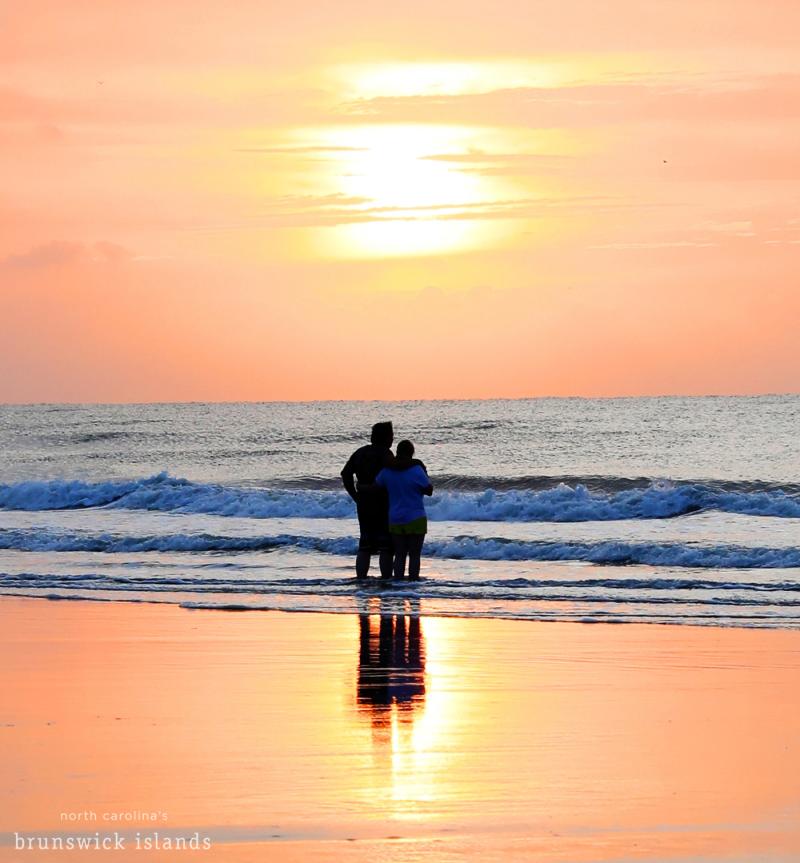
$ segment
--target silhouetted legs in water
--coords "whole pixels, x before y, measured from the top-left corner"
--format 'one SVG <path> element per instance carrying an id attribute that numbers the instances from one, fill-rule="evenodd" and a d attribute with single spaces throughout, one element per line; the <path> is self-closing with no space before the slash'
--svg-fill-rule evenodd
<path id="1" fill-rule="evenodd" d="M 357 501 L 357 513 L 359 525 L 359 542 L 356 560 L 356 576 L 360 579 L 366 578 L 370 568 L 371 554 L 379 554 L 379 565 L 382 578 L 391 579 L 393 555 L 391 538 L 389 534 L 388 498 L 376 498 L 372 495 Z"/>
<path id="2" fill-rule="evenodd" d="M 424 534 L 393 534 L 392 539 L 394 547 L 394 578 L 399 579 L 404 577 L 406 562 L 408 557 L 408 571 L 409 579 L 419 579 L 421 554 L 425 536 Z"/>
<path id="3" fill-rule="evenodd" d="M 382 578 L 387 579 L 392 578 L 392 573 L 393 553 L 391 549 L 384 549 L 379 552 L 379 566 Z M 356 574 L 357 578 L 366 578 L 370 567 L 371 553 L 367 550 L 359 550 L 356 559 Z"/>

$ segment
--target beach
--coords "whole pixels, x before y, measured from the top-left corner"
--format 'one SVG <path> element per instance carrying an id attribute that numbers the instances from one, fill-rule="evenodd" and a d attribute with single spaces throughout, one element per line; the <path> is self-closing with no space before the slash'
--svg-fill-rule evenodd
<path id="1" fill-rule="evenodd" d="M 682 626 L 583 624 L 416 616 L 416 612 L 381 616 L 381 598 L 372 598 L 362 615 L 191 610 L 169 605 L 4 598 L 2 605 L 2 816 L 2 860 L 96 859 L 249 861 L 475 859 L 565 861 L 795 860 L 800 854 L 800 711 L 800 633 L 794 631 Z M 14 850 L 19 837 L 106 836 L 116 831 L 125 848 L 106 851 Z M 207 848 L 163 848 L 177 837 L 193 837 Z"/>

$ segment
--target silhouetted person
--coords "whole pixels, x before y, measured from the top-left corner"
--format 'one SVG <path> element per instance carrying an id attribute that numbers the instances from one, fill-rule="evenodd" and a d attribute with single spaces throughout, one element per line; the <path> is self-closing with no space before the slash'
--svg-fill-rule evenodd
<path id="1" fill-rule="evenodd" d="M 423 497 L 432 495 L 433 487 L 423 466 L 417 461 L 412 462 L 415 447 L 409 440 L 402 440 L 397 447 L 397 464 L 409 464 L 404 469 L 386 468 L 380 471 L 375 481 L 376 485 L 387 490 L 389 505 L 389 528 L 394 550 L 394 579 L 404 578 L 406 559 L 408 558 L 409 579 L 419 579 L 421 553 L 427 529 L 427 520 Z"/>
<path id="2" fill-rule="evenodd" d="M 391 449 L 393 441 L 393 428 L 390 421 L 373 424 L 370 444 L 360 448 L 353 453 L 341 472 L 344 487 L 356 504 L 360 534 L 356 563 L 356 576 L 364 579 L 368 574 L 372 554 L 379 553 L 379 564 L 382 578 L 391 578 L 393 556 L 391 539 L 388 530 L 388 497 L 384 489 L 375 485 L 376 476 L 394 459 Z"/>

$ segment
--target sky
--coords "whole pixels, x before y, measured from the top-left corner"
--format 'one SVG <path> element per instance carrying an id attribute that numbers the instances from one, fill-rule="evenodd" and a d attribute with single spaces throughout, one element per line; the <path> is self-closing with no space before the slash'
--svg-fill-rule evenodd
<path id="1" fill-rule="evenodd" d="M 604 4 L 586 0 L 409 0 L 403 3 L 246 0 L 34 0 L 6 7 L 0 32 L 0 402 L 97 402 L 464 398 L 797 392 L 800 379 L 800 149 L 800 5 L 793 0 L 612 0 Z"/>

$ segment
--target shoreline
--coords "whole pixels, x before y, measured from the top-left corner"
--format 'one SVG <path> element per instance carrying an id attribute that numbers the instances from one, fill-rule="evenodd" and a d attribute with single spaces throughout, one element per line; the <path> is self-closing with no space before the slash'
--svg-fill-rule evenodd
<path id="1" fill-rule="evenodd" d="M 531 625 L 534 621 L 367 614 L 187 614 L 173 604 L 90 601 L 49 602 L 2 597 L 0 685 L 7 694 L 0 712 L 2 791 L 0 799 L 0 859 L 70 859 L 69 851 L 13 851 L 14 831 L 40 835 L 93 833 L 103 827 L 59 821 L 59 812 L 164 813 L 162 824 L 148 819 L 108 826 L 112 832 L 209 837 L 202 859 L 238 863 L 274 858 L 282 863 L 336 859 L 410 862 L 428 854 L 437 859 L 576 861 L 786 861 L 800 856 L 800 710 L 800 633 L 789 630 L 644 625 Z M 182 860 L 196 851 L 131 849 L 92 852 L 92 860 Z"/>
<path id="2" fill-rule="evenodd" d="M 7 661 L 0 667 L 0 685 L 8 695 L 0 713 L 0 742 L 4 779 L 0 801 L 0 857 L 12 851 L 15 831 L 38 835 L 91 834 L 103 827 L 59 822 L 59 812 L 164 813 L 163 825 L 144 818 L 104 830 L 209 837 L 203 859 L 224 862 L 277 861 L 386 859 L 403 863 L 429 854 L 438 859 L 577 861 L 783 861 L 800 855 L 800 710 L 800 634 L 793 631 L 633 624 L 626 626 L 530 625 L 533 621 L 366 614 L 186 614 L 175 605 L 98 601 L 41 602 L 3 597 L 1 639 Z M 92 851 L 93 860 L 183 860 L 192 850 Z M 25 851 L 24 860 L 70 859 L 70 851 Z"/>
<path id="3" fill-rule="evenodd" d="M 225 612 L 233 614 L 248 612 L 267 614 L 311 615 L 355 617 L 365 613 L 387 616 L 401 615 L 426 619 L 494 621 L 524 623 L 621 627 L 646 627 L 711 630 L 771 631 L 800 633 L 800 625 L 780 625 L 778 617 L 763 623 L 722 623 L 717 615 L 709 615 L 707 622 L 699 622 L 697 617 L 676 622 L 668 620 L 650 619 L 627 620 L 622 618 L 609 619 L 584 617 L 573 619 L 553 617 L 528 617 L 477 611 L 456 612 L 439 609 L 423 611 L 415 607 L 424 602 L 430 605 L 432 601 L 425 597 L 393 596 L 388 592 L 377 589 L 375 593 L 360 595 L 356 597 L 368 605 L 388 599 L 403 604 L 404 608 L 388 607 L 377 612 L 350 608 L 300 608 L 273 606 L 252 606 L 234 603 L 216 605 L 153 599 L 129 599 L 79 596 L 29 595 L 0 592 L 0 605 L 8 600 L 18 600 L 136 606 L 171 607 L 190 612 Z M 448 599 L 447 604 L 452 605 L 453 601 Z M 329 598 L 339 599 L 340 595 Z"/>

